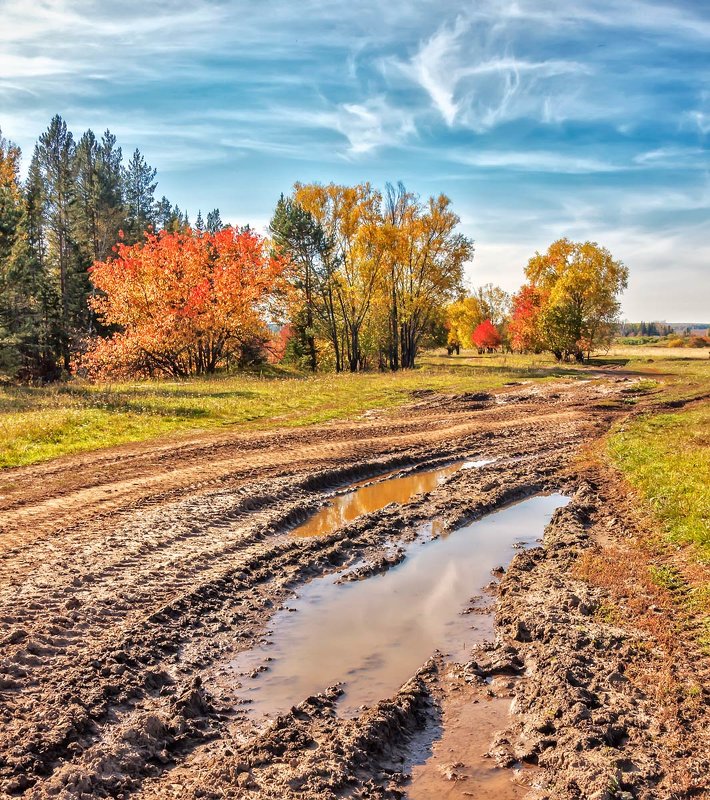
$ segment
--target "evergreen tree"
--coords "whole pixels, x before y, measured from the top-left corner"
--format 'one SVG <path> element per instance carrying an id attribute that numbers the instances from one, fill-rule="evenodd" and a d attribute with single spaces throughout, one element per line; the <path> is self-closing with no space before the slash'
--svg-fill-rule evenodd
<path id="1" fill-rule="evenodd" d="M 17 334 L 22 364 L 22 377 L 34 379 L 51 380 L 58 377 L 57 358 L 61 351 L 62 333 L 59 290 L 56 278 L 49 270 L 45 187 L 39 162 L 38 148 L 36 148 L 29 170 L 24 192 L 25 208 L 18 241 L 11 262 L 11 275 L 13 283 L 22 297 L 22 307 L 17 324 Z"/>
<path id="2" fill-rule="evenodd" d="M 293 332 L 291 340 L 291 352 L 300 356 L 311 371 L 316 372 L 318 365 L 316 338 L 316 323 L 319 322 L 325 334 L 332 344 L 336 358 L 336 370 L 340 370 L 341 362 L 335 303 L 328 266 L 331 262 L 330 251 L 332 247 L 321 226 L 312 215 L 291 198 L 285 198 L 282 194 L 276 206 L 269 228 L 275 244 L 290 257 L 294 270 L 293 282 L 299 299 L 292 308 L 291 321 Z"/>
<path id="3" fill-rule="evenodd" d="M 102 137 L 98 152 L 98 168 L 97 172 L 99 185 L 98 206 L 99 232 L 97 258 L 104 261 L 110 254 L 119 237 L 119 232 L 126 223 L 126 209 L 123 191 L 122 162 L 122 149 L 116 145 L 116 137 L 107 128 Z"/>
<path id="4" fill-rule="evenodd" d="M 208 213 L 206 223 L 206 228 L 209 233 L 214 233 L 220 231 L 225 227 L 221 219 L 220 213 L 218 208 L 216 208 Z"/>
<path id="5" fill-rule="evenodd" d="M 155 202 L 154 195 L 157 184 L 155 180 L 157 170 L 148 165 L 140 151 L 136 149 L 123 173 L 125 197 L 127 206 L 126 240 L 130 243 L 141 241 L 147 229 L 155 226 Z"/>
<path id="6" fill-rule="evenodd" d="M 46 195 L 37 148 L 30 165 L 27 183 L 24 191 L 19 182 L 19 149 L 9 146 L 0 139 L 0 363 L 3 369 L 26 379 L 57 377 L 56 358 L 60 336 L 58 295 L 47 272 L 47 243 L 45 227 Z"/>
<path id="7" fill-rule="evenodd" d="M 172 205 L 167 197 L 163 196 L 160 200 L 155 203 L 155 208 L 154 213 L 157 230 L 168 230 L 171 224 L 173 210 Z"/>
<path id="8" fill-rule="evenodd" d="M 73 137 L 62 118 L 58 115 L 53 118 L 47 131 L 40 137 L 37 155 L 46 194 L 46 220 L 48 235 L 48 256 L 50 269 L 54 270 L 58 277 L 60 293 L 62 334 L 61 352 L 64 368 L 69 371 L 70 361 L 70 341 L 79 328 L 86 328 L 87 312 L 88 281 L 85 267 L 82 263 L 75 233 L 78 198 L 75 169 L 75 159 L 76 149 Z"/>
<path id="9" fill-rule="evenodd" d="M 205 232 L 205 224 L 203 218 L 201 214 L 201 210 L 198 210 L 195 226 L 196 230 L 201 232 Z"/>

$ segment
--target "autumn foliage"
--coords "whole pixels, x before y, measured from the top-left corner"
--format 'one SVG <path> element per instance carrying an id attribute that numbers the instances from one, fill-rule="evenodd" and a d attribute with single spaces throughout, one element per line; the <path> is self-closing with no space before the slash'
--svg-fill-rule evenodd
<path id="1" fill-rule="evenodd" d="M 486 350 L 491 351 L 499 347 L 501 343 L 501 337 L 497 329 L 491 320 L 485 320 L 478 325 L 474 330 L 471 337 L 474 345 L 478 348 L 479 352 Z"/>
<path id="2" fill-rule="evenodd" d="M 529 261 L 525 271 L 528 282 L 513 299 L 513 312 L 509 327 L 512 345 L 518 349 L 539 351 L 548 349 L 559 360 L 575 359 L 579 361 L 610 342 L 619 310 L 618 296 L 627 286 L 628 270 L 622 262 L 614 259 L 608 250 L 593 242 L 572 242 L 566 238 L 552 243 L 545 253 L 537 253 Z"/>
<path id="3" fill-rule="evenodd" d="M 512 299 L 512 312 L 508 330 L 512 348 L 522 351 L 535 351 L 541 349 L 540 315 L 546 296 L 541 290 L 529 285 L 524 285 Z"/>
<path id="4" fill-rule="evenodd" d="M 89 273 L 97 294 L 90 303 L 102 323 L 116 330 L 110 338 L 96 340 L 81 362 L 90 374 L 119 373 L 129 375 L 162 373 L 177 377 L 213 372 L 251 347 L 256 336 L 268 339 L 266 320 L 270 307 L 285 289 L 288 261 L 272 253 L 263 237 L 248 229 L 240 230 L 229 227 L 212 233 L 189 230 L 146 235 L 144 242 L 132 245 L 117 244 L 115 257 L 94 264 Z"/>

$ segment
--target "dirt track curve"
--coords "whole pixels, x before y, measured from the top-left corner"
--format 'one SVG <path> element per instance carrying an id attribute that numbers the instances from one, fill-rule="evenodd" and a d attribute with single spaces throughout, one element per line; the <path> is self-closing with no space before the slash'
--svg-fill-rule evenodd
<path id="1" fill-rule="evenodd" d="M 702 796 L 702 777 L 685 777 L 689 794 L 670 794 L 679 779 L 663 752 L 662 731 L 640 689 L 629 687 L 619 665 L 637 646 L 634 636 L 594 620 L 600 597 L 568 575 L 577 554 L 594 543 L 596 527 L 609 532 L 611 513 L 599 500 L 601 489 L 576 470 L 580 449 L 607 430 L 626 378 L 511 387 L 497 395 L 442 396 L 424 393 L 406 408 L 318 426 L 257 433 L 197 434 L 74 457 L 3 473 L 0 488 L 0 796 L 31 798 L 271 798 L 406 797 L 406 751 L 412 740 L 441 711 L 447 667 L 433 657 L 397 694 L 349 721 L 334 714 L 335 693 L 310 698 L 267 731 L 257 731 L 237 704 L 225 668 L 237 652 L 258 644 L 275 612 L 305 580 L 361 563 L 387 568 L 386 547 L 409 537 L 420 522 L 437 517 L 449 530 L 510 502 L 543 491 L 561 488 L 574 498 L 547 530 L 544 547 L 518 555 L 500 586 L 496 640 L 461 666 L 471 692 L 487 691 L 491 676 L 511 676 L 502 689 L 522 712 L 490 746 L 492 761 L 504 768 L 518 762 L 537 765 L 530 798 L 624 798 L 646 798 Z M 430 492 L 366 515 L 327 536 L 302 540 L 288 532 L 339 487 L 392 470 L 409 471 L 465 458 L 501 458 L 480 470 L 462 471 Z M 708 765 L 692 752 L 685 759 L 696 773 Z M 559 713 L 540 721 L 553 703 Z"/>

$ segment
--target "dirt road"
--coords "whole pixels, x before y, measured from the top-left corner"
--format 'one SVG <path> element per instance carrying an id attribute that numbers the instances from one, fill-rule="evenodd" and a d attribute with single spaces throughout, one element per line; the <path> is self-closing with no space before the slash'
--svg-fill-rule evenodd
<path id="1" fill-rule="evenodd" d="M 578 555 L 624 527 L 603 491 L 577 464 L 581 449 L 601 435 L 621 408 L 613 407 L 628 378 L 512 386 L 498 395 L 420 396 L 407 408 L 309 428 L 253 433 L 199 434 L 79 456 L 3 473 L 0 485 L 0 790 L 10 797 L 197 797 L 306 798 L 407 796 L 413 742 L 428 731 L 447 705 L 452 668 L 473 696 L 515 697 L 516 716 L 503 715 L 497 738 L 486 745 L 508 783 L 515 764 L 538 765 L 517 779 L 533 797 L 687 797 L 702 793 L 702 743 L 691 722 L 681 767 L 667 752 L 664 736 L 677 733 L 624 668 L 641 648 L 652 661 L 653 647 L 632 631 L 607 623 L 596 612 L 605 599 L 571 574 Z M 260 643 L 273 615 L 307 580 L 336 571 L 361 570 L 359 577 L 389 568 L 392 546 L 410 540 L 420 523 L 436 518 L 447 531 L 516 500 L 550 490 L 563 490 L 573 499 L 546 531 L 544 547 L 518 554 L 499 587 L 496 642 L 480 647 L 464 665 L 444 664 L 435 653 L 397 694 L 347 720 L 336 715 L 336 691 L 313 697 L 266 729 L 257 727 L 239 703 L 239 687 L 228 667 L 237 654 Z M 499 459 L 476 470 L 463 470 L 405 505 L 387 505 L 321 537 L 293 537 L 288 532 L 346 484 L 395 470 L 407 472 L 464 459 Z M 464 782 L 449 776 L 461 794 L 431 796 L 466 796 Z M 683 780 L 688 794 L 670 794 Z"/>

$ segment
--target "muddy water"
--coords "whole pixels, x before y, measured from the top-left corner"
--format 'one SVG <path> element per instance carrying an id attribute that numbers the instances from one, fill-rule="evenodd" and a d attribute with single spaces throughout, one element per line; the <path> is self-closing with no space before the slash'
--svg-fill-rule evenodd
<path id="1" fill-rule="evenodd" d="M 411 782 L 407 789 L 407 797 L 411 800 L 431 800 L 436 797 L 445 800 L 461 800 L 472 797 L 482 800 L 516 800 L 525 796 L 528 790 L 523 782 L 525 776 L 522 769 L 514 771 L 496 768 L 492 762 L 484 756 L 496 731 L 501 727 L 501 721 L 508 714 L 511 703 L 510 697 L 477 698 L 465 683 L 452 681 L 453 685 L 443 704 L 440 736 L 422 753 L 415 754 L 414 763 L 410 766 Z"/>
<path id="2" fill-rule="evenodd" d="M 281 714 L 310 695 L 337 683 L 344 683 L 345 693 L 340 705 L 341 714 L 351 715 L 363 704 L 371 705 L 391 695 L 438 649 L 457 659 L 464 659 L 472 644 L 490 634 L 490 617 L 463 613 L 476 593 L 491 580 L 491 569 L 511 561 L 514 545 L 531 546 L 540 535 L 555 510 L 569 501 L 560 494 L 534 497 L 504 509 L 438 539 L 410 544 L 404 561 L 386 573 L 359 582 L 336 584 L 337 575 L 316 579 L 303 588 L 299 597 L 289 604 L 292 610 L 279 611 L 272 621 L 272 634 L 260 648 L 240 654 L 233 666 L 243 676 L 239 697 L 252 701 L 251 709 L 256 716 Z M 265 666 L 265 670 L 248 677 L 251 672 Z"/>
<path id="3" fill-rule="evenodd" d="M 389 473 L 376 482 L 364 481 L 353 484 L 352 490 L 333 498 L 331 502 L 304 523 L 293 530 L 292 535 L 306 537 L 327 535 L 364 514 L 371 513 L 382 508 L 391 503 L 405 503 L 418 494 L 431 491 L 462 467 L 462 461 L 439 469 L 418 472 L 398 477 L 388 477 L 394 473 Z"/>

